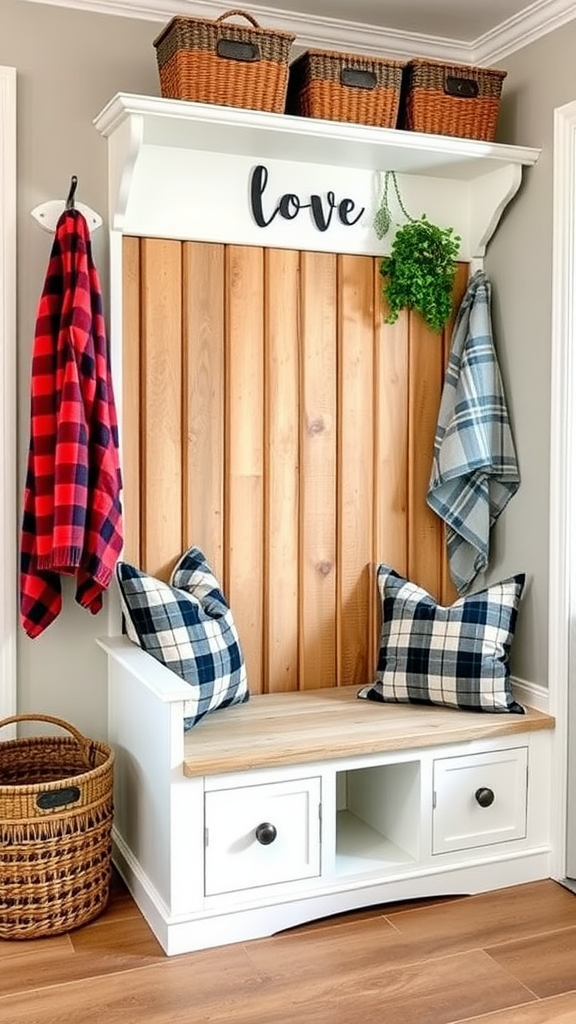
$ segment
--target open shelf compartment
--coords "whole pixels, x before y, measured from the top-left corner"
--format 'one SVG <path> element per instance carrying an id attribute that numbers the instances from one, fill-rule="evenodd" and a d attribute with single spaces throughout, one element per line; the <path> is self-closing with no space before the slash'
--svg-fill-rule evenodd
<path id="1" fill-rule="evenodd" d="M 336 873 L 340 876 L 393 869 L 418 861 L 420 856 L 420 826 L 421 770 L 419 761 L 405 762 L 338 772 L 336 780 L 337 815 L 336 830 Z"/>

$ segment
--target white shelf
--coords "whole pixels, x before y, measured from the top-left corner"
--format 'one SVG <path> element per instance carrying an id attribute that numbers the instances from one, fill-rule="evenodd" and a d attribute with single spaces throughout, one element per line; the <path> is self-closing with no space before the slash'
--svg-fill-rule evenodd
<path id="1" fill-rule="evenodd" d="M 511 163 L 528 166 L 536 163 L 540 150 L 449 137 L 255 111 L 250 110 L 120 93 L 111 100 L 94 122 L 101 134 L 108 137 L 128 118 L 142 118 L 143 142 L 148 145 L 195 149 L 265 159 L 275 159 L 335 166 L 345 166 L 379 171 L 386 170 L 430 176 L 449 177 L 469 181 L 497 168 Z"/>
<path id="2" fill-rule="evenodd" d="M 416 863 L 416 859 L 388 838 L 347 810 L 338 811 L 336 831 L 336 872 L 338 876 L 358 875 L 369 873 L 391 871 L 398 867 Z"/>
<path id="3" fill-rule="evenodd" d="M 114 231 L 145 236 L 355 254 L 382 255 L 388 250 L 393 232 L 382 242 L 375 233 L 372 220 L 381 195 L 384 171 L 396 170 L 406 207 L 416 218 L 425 213 L 433 223 L 452 226 L 461 239 L 460 260 L 481 260 L 502 214 L 520 186 L 523 168 L 535 164 L 540 151 L 534 149 L 234 108 L 120 93 L 115 96 L 93 122 L 109 142 L 109 224 Z M 265 168 L 266 182 L 262 198 L 268 221 L 260 224 L 250 204 L 254 197 L 254 175 L 259 165 Z M 318 227 L 311 214 L 311 196 L 331 215 L 328 229 Z M 289 196 L 289 211 L 279 212 L 281 199 Z M 349 212 L 340 216 L 341 200 Z"/>

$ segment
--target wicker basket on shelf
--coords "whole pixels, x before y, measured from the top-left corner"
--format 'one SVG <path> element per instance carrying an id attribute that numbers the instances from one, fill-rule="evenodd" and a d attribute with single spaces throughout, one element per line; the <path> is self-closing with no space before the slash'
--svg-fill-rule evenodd
<path id="1" fill-rule="evenodd" d="M 284 111 L 288 78 L 288 60 L 294 34 L 261 28 L 250 14 L 240 9 L 231 9 L 214 20 L 175 16 L 154 41 L 159 71 L 162 97 L 281 113 Z M 249 25 L 226 21 L 234 15 L 246 19 Z"/>
<path id="2" fill-rule="evenodd" d="M 379 127 L 396 127 L 401 91 L 403 62 L 393 60 L 321 50 L 308 50 L 293 62 L 290 68 L 288 91 L 287 112 L 308 117 L 350 122 Z"/>
<path id="3" fill-rule="evenodd" d="M 409 130 L 488 141 L 494 141 L 503 81 L 507 72 L 491 69 L 419 58 L 410 60 L 406 65 L 401 118 L 401 127 Z"/>
<path id="4" fill-rule="evenodd" d="M 26 721 L 49 723 L 65 729 L 68 735 L 40 735 L 0 741 L 0 939 L 31 939 L 62 933 L 89 921 L 103 910 L 108 900 L 111 871 L 111 835 L 113 812 L 113 751 L 104 743 L 89 739 L 66 721 L 47 715 L 15 715 L 0 721 L 0 727 Z"/>

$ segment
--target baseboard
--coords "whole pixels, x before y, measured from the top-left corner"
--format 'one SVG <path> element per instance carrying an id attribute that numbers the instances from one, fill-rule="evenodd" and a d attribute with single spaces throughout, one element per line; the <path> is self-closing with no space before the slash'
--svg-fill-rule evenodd
<path id="1" fill-rule="evenodd" d="M 112 861 L 121 876 L 133 898 L 161 946 L 165 951 L 168 943 L 168 935 L 167 922 L 169 916 L 168 911 L 139 864 L 114 826 L 112 832 Z"/>
<path id="2" fill-rule="evenodd" d="M 521 704 L 545 713 L 549 714 L 550 697 L 548 688 L 516 677 L 512 677 L 512 687 L 515 699 Z"/>

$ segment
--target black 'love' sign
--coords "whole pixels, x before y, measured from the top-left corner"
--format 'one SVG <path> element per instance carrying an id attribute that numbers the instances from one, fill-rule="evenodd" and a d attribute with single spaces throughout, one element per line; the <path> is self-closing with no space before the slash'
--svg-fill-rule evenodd
<path id="1" fill-rule="evenodd" d="M 273 209 L 267 214 L 264 208 L 264 196 L 268 183 L 268 169 L 263 165 L 257 165 L 252 172 L 250 183 L 250 201 L 252 214 L 257 225 L 262 228 L 268 227 L 278 215 L 285 220 L 294 220 L 302 210 L 310 210 L 313 223 L 319 231 L 324 232 L 329 228 L 334 214 L 343 226 L 354 226 L 365 212 L 364 206 L 357 211 L 355 202 L 350 198 L 337 199 L 333 191 L 327 191 L 324 201 L 319 194 L 310 194 L 308 203 L 304 201 L 295 193 L 287 192 L 281 195 Z"/>

